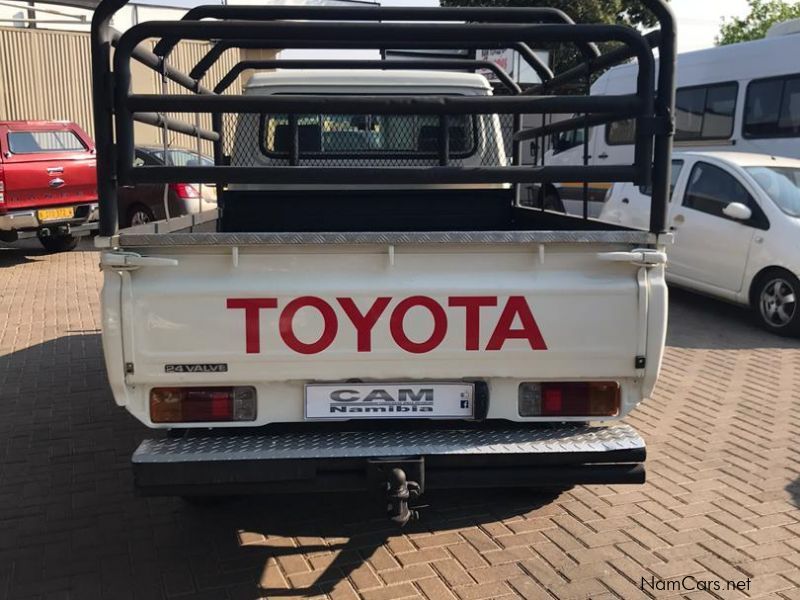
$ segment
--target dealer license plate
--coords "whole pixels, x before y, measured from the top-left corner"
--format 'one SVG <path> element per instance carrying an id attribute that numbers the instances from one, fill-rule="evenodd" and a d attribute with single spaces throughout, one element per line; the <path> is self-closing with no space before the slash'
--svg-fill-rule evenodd
<path id="1" fill-rule="evenodd" d="M 471 419 L 474 414 L 474 385 L 461 383 L 388 383 L 354 384 L 343 383 L 339 384 L 306 384 L 305 389 L 305 419 L 310 420 L 394 419 L 422 418 L 435 419 L 453 418 L 458 419 Z"/>
<path id="2" fill-rule="evenodd" d="M 74 207 L 61 207 L 57 208 L 37 210 L 38 219 L 43 222 L 46 221 L 72 219 L 74 216 Z"/>

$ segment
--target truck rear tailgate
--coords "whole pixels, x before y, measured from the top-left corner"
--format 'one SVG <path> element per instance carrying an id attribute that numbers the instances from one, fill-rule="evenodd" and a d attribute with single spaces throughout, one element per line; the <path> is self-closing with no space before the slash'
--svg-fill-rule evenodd
<path id="1" fill-rule="evenodd" d="M 489 386 L 489 417 L 522 420 L 517 411 L 517 388 L 522 381 L 618 380 L 622 387 L 621 417 L 649 393 L 657 374 L 665 332 L 666 296 L 662 267 L 649 268 L 622 258 L 636 246 L 629 243 L 560 243 L 530 244 L 336 244 L 139 248 L 124 268 L 112 267 L 124 260 L 106 253 L 104 344 L 108 370 L 118 398 L 141 420 L 150 425 L 148 394 L 153 387 L 219 384 L 256 387 L 258 399 L 258 424 L 303 421 L 305 384 L 316 382 L 483 381 Z"/>

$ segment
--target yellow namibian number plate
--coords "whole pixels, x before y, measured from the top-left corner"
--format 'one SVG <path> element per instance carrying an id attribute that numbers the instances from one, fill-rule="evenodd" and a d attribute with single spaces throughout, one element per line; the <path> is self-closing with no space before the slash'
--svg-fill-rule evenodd
<path id="1" fill-rule="evenodd" d="M 62 207 L 58 208 L 37 210 L 38 219 L 41 221 L 47 221 L 69 219 L 74 218 L 74 207 Z"/>

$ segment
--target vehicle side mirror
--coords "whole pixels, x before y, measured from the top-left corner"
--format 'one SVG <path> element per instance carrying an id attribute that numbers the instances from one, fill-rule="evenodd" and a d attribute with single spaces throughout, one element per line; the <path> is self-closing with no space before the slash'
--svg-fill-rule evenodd
<path id="1" fill-rule="evenodd" d="M 743 203 L 735 202 L 727 205 L 723 210 L 723 214 L 733 219 L 741 221 L 749 221 L 752 217 L 752 210 Z"/>

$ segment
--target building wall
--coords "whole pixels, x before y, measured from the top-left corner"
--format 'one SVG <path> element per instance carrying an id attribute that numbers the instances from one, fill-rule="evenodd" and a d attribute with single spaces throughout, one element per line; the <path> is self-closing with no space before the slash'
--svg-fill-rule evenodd
<path id="1" fill-rule="evenodd" d="M 0 119 L 57 119 L 74 121 L 90 132 L 92 121 L 91 94 L 91 66 L 88 34 L 82 33 L 13 28 L 0 28 Z"/>
<path id="2" fill-rule="evenodd" d="M 91 70 L 89 37 L 87 33 L 36 29 L 0 28 L 0 120 L 74 120 L 92 136 L 93 130 L 91 92 Z M 206 42 L 182 42 L 170 56 L 168 64 L 187 73 L 209 48 Z M 161 77 L 152 70 L 133 61 L 133 90 L 138 93 L 162 93 Z M 202 81 L 211 88 L 239 59 L 239 51 L 227 51 Z M 137 144 L 162 144 L 161 130 L 137 123 L 135 132 Z M 169 144 L 194 148 L 197 141 L 184 135 L 170 134 Z M 169 94 L 188 93 L 176 84 L 168 82 L 166 89 Z M 210 128 L 210 117 L 202 114 L 199 125 Z M 210 144 L 202 144 L 202 151 L 210 152 Z M 194 124 L 194 117 L 190 115 L 173 115 L 180 118 L 189 117 Z M 230 90 L 235 93 L 240 91 L 235 84 Z M 275 52 L 269 52 L 263 57 L 274 57 Z"/>

